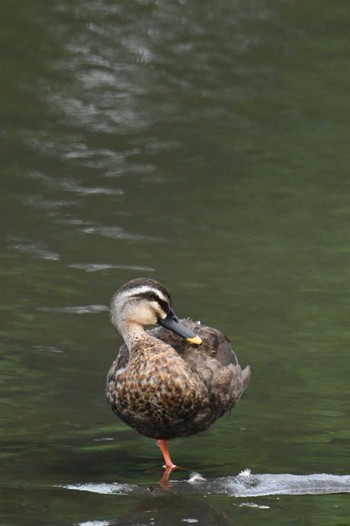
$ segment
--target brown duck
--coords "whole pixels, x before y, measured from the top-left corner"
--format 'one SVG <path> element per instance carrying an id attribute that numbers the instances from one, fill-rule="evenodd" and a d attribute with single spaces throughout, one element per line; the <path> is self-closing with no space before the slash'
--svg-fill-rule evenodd
<path id="1" fill-rule="evenodd" d="M 167 439 L 192 435 L 205 430 L 237 404 L 250 379 L 250 366 L 242 370 L 227 338 L 218 330 L 187 319 L 179 320 L 172 309 L 170 295 L 164 286 L 152 279 L 140 278 L 125 283 L 112 297 L 110 308 L 110 320 L 125 342 L 110 369 L 107 377 L 106 394 L 114 412 L 126 423 L 140 433 L 156 440 L 163 454 L 166 468 L 171 470 L 175 467 L 168 452 Z M 145 332 L 144 326 L 155 324 L 161 327 Z"/>

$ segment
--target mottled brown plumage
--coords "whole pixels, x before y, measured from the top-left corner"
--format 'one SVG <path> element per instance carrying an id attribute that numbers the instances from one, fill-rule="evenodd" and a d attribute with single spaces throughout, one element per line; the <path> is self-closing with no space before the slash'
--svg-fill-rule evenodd
<path id="1" fill-rule="evenodd" d="M 205 430 L 225 413 L 234 407 L 249 383 L 250 375 L 250 367 L 242 370 L 227 338 L 220 331 L 189 320 L 178 320 L 171 309 L 169 293 L 155 281 L 141 278 L 124 285 L 113 297 L 111 307 L 111 320 L 126 341 L 112 365 L 107 377 L 106 394 L 114 412 L 125 422 L 143 435 L 160 440 L 165 440 L 183 436 L 188 436 Z M 167 325 L 171 317 L 171 331 L 164 327 L 159 327 L 147 332 L 143 329 L 144 322 Z M 152 316 L 145 315 L 146 307 L 152 311 Z M 192 341 L 203 342 L 199 346 Z"/>
<path id="2" fill-rule="evenodd" d="M 158 328 L 151 331 L 142 338 L 138 347 L 131 357 L 125 343 L 120 349 L 118 357 L 113 363 L 107 378 L 107 396 L 115 413 L 128 424 L 142 434 L 155 439 L 167 439 L 195 434 L 206 429 L 227 411 L 235 406 L 248 384 L 250 376 L 249 368 L 242 370 L 227 338 L 217 330 L 186 320 L 180 321 L 204 341 L 200 346 L 192 344 L 164 328 Z"/>

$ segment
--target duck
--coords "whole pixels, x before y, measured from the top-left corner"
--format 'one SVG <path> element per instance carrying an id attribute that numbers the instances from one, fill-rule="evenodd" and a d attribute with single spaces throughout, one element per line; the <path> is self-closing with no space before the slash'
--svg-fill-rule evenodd
<path id="1" fill-rule="evenodd" d="M 112 297 L 109 311 L 111 323 L 124 341 L 107 375 L 106 386 L 106 395 L 114 413 L 124 422 L 139 433 L 156 441 L 162 453 L 168 475 L 176 466 L 170 456 L 168 441 L 180 437 L 188 437 L 206 430 L 217 420 L 232 409 L 239 401 L 249 382 L 251 374 L 249 365 L 242 369 L 227 337 L 220 331 L 189 319 L 179 319 L 173 310 L 171 297 L 165 286 L 151 278 L 136 278 L 122 285 Z M 158 326 L 150 330 L 144 328 L 153 325 Z"/>

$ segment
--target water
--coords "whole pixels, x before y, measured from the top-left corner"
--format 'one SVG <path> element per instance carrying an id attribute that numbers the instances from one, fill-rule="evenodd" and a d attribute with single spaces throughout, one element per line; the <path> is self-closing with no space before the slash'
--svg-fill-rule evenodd
<path id="1" fill-rule="evenodd" d="M 349 435 L 349 216 L 349 83 L 347 73 L 349 51 L 347 20 L 350 8 L 345 2 L 311 4 L 271 0 L 252 2 L 127 1 L 45 2 L 35 0 L 28 5 L 15 1 L 2 3 L 0 20 L 2 57 L 0 93 L 1 115 L 1 257 L 0 276 L 1 292 L 0 396 L 1 450 L 0 515 L 2 524 L 184 524 L 188 523 L 211 524 L 348 524 L 349 500 L 348 494 L 237 496 L 211 488 L 224 477 L 235 477 L 246 468 L 254 474 L 349 476 Z M 104 398 L 104 378 L 120 342 L 110 326 L 106 310 L 111 295 L 125 280 L 144 275 L 159 279 L 170 288 L 177 313 L 220 328 L 231 337 L 242 365 L 252 365 L 252 383 L 236 409 L 204 434 L 171 443 L 173 460 L 189 469 L 172 474 L 173 485 L 167 492 L 157 486 L 162 473 L 160 453 L 152 441 L 139 436 L 112 415 Z M 74 491 L 67 486 L 115 484 L 132 490 L 119 495 Z M 191 492 L 187 481 L 193 471 L 201 474 L 208 484 Z"/>

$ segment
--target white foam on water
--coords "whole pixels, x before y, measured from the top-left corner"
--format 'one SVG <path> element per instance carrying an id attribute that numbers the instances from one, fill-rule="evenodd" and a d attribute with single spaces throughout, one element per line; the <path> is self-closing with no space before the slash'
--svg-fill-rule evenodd
<path id="1" fill-rule="evenodd" d="M 251 497 L 281 495 L 321 495 L 339 493 L 350 493 L 350 475 L 313 474 L 305 475 L 281 474 L 253 474 L 248 470 L 244 470 L 236 476 L 231 476 L 208 480 L 197 473 L 192 473 L 187 481 L 173 481 L 170 485 L 176 493 L 186 492 L 191 484 L 191 493 L 205 495 L 224 495 L 238 497 Z M 83 491 L 105 495 L 109 494 L 120 495 L 125 495 L 137 492 L 143 493 L 148 491 L 146 487 L 119 483 L 77 483 L 58 486 L 65 489 L 76 491 Z M 241 505 L 249 506 L 249 502 Z"/>
<path id="2" fill-rule="evenodd" d="M 113 483 L 109 484 L 105 483 L 79 483 L 75 484 L 60 485 L 59 487 L 65 489 L 77 491 L 84 491 L 92 493 L 103 494 L 103 495 L 112 494 L 125 495 L 131 493 L 135 487 L 131 485 L 125 484 Z"/>
<path id="3" fill-rule="evenodd" d="M 218 479 L 213 483 L 214 487 L 212 491 L 216 491 L 239 497 L 275 495 L 283 494 L 288 495 L 326 494 L 337 493 L 350 493 L 350 475 L 313 474 L 305 475 L 281 474 L 252 474 L 249 470 L 245 470 L 235 477 L 227 477 L 222 479 Z"/>

